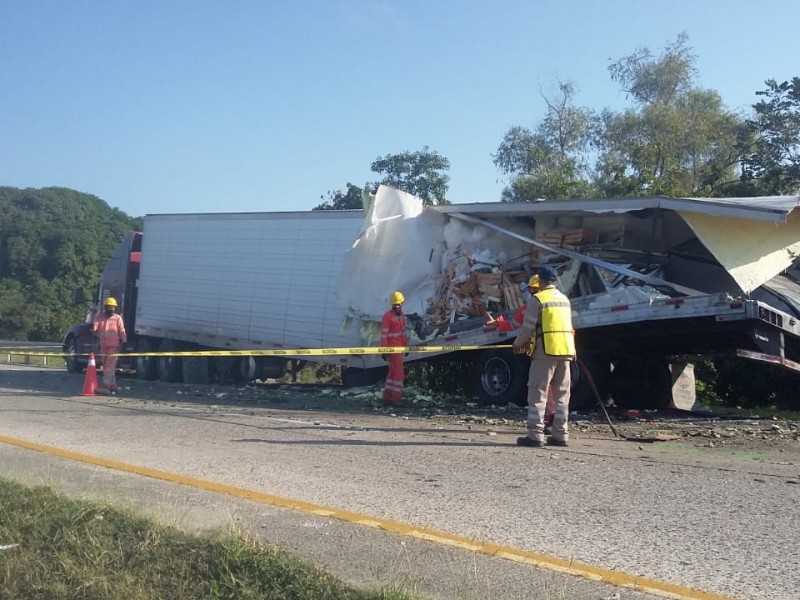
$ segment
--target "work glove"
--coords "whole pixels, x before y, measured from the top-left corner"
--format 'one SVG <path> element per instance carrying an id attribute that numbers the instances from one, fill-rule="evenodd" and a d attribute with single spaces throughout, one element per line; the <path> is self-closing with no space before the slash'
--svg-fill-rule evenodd
<path id="1" fill-rule="evenodd" d="M 519 346 L 515 345 L 513 346 L 512 350 L 514 354 L 529 354 L 530 352 L 530 344 L 524 344 Z"/>
<path id="2" fill-rule="evenodd" d="M 388 362 L 388 354 L 386 353 L 381 353 L 380 355 L 382 360 L 385 362 Z"/>
<path id="3" fill-rule="evenodd" d="M 409 355 L 408 351 L 407 353 L 406 351 L 404 354 L 404 357 L 408 357 Z"/>

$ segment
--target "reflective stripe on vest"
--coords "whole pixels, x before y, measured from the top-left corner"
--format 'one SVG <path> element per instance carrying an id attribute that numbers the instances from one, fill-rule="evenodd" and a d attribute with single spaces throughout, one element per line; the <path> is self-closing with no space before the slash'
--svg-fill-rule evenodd
<path id="1" fill-rule="evenodd" d="M 548 288 L 534 294 L 541 304 L 540 317 L 536 332 L 541 334 L 544 344 L 544 353 L 552 356 L 575 356 L 574 334 L 571 317 L 571 306 L 567 297 L 555 288 Z"/>
<path id="2" fill-rule="evenodd" d="M 119 315 L 111 315 L 113 316 L 101 318 L 97 323 L 97 329 L 95 330 L 100 340 L 101 345 L 117 345 L 125 335 L 125 331 L 123 321 Z"/>
<path id="3" fill-rule="evenodd" d="M 407 339 L 405 315 L 398 315 L 390 310 L 384 317 L 382 322 L 381 337 L 381 345 L 386 346 L 403 346 L 407 345 Z"/>

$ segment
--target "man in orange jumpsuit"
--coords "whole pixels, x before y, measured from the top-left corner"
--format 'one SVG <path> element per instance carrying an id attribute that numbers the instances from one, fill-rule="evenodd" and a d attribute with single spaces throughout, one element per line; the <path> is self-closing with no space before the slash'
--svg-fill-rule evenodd
<path id="1" fill-rule="evenodd" d="M 391 309 L 383 315 L 382 321 L 380 347 L 389 347 L 408 346 L 405 316 L 402 309 L 404 297 L 400 291 L 394 291 L 390 297 Z M 388 371 L 383 394 L 383 401 L 397 405 L 401 404 L 404 376 L 403 353 L 387 353 L 382 356 L 388 363 Z"/>
<path id="2" fill-rule="evenodd" d="M 109 297 L 103 302 L 104 312 L 95 319 L 91 330 L 99 335 L 100 357 L 103 367 L 103 382 L 100 388 L 111 393 L 116 393 L 117 389 L 115 373 L 118 357 L 117 357 L 127 340 L 126 333 L 122 317 L 116 313 L 117 303 L 114 297 Z"/>

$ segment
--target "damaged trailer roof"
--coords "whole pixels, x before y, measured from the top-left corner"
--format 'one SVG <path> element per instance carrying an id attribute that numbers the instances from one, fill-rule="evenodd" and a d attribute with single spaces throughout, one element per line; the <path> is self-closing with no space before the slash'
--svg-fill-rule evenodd
<path id="1" fill-rule="evenodd" d="M 517 216 L 530 216 L 540 213 L 558 212 L 563 214 L 576 213 L 620 213 L 659 208 L 669 210 L 776 223 L 785 223 L 790 213 L 800 205 L 800 196 L 777 196 L 738 198 L 676 198 L 660 196 L 651 197 L 607 198 L 579 200 L 563 200 L 514 203 L 509 202 L 474 203 L 443 205 L 432 207 L 436 211 L 447 214 L 455 212 L 476 217 L 487 215 L 512 217 Z"/>
<path id="2" fill-rule="evenodd" d="M 503 217 L 535 217 L 541 215 L 617 214 L 656 209 L 675 212 L 687 223 L 697 237 L 728 272 L 743 292 L 749 293 L 793 265 L 800 254 L 800 211 L 795 210 L 800 204 L 800 196 L 778 196 L 743 198 L 673 198 L 657 196 L 649 197 L 554 201 L 543 201 L 527 203 L 482 203 L 439 206 L 433 207 L 439 212 L 453 216 L 466 215 L 475 219 Z"/>

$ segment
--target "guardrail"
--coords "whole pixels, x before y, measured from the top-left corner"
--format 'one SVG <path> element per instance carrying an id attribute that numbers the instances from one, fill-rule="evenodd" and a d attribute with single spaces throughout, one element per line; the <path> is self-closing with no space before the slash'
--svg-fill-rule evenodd
<path id="1" fill-rule="evenodd" d="M 57 342 L 41 342 L 19 341 L 6 341 L 0 340 L 0 349 L 9 349 L 18 350 L 30 348 L 32 352 L 37 351 L 41 351 L 42 349 L 49 348 L 56 352 L 61 351 L 62 347 L 61 343 Z M 0 355 L 5 363 L 12 364 L 12 356 L 19 357 L 17 353 L 13 354 L 0 350 Z M 31 355 L 22 355 L 21 360 L 13 361 L 17 364 L 31 365 Z M 48 356 L 38 356 L 36 364 L 47 367 L 48 365 Z M 55 361 L 57 366 L 62 366 L 64 358 L 60 358 L 49 357 Z M 57 363 L 61 360 L 61 364 Z"/>

